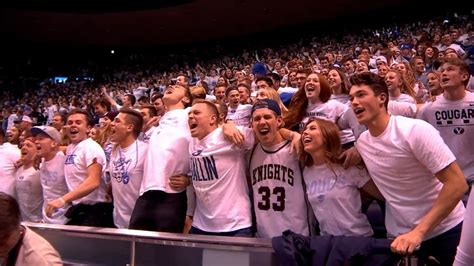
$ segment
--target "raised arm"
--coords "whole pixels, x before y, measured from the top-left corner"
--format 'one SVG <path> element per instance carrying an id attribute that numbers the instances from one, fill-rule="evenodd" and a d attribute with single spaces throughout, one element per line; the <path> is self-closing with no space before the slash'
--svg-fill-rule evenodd
<path id="1" fill-rule="evenodd" d="M 108 102 L 109 100 L 109 103 L 117 109 L 118 103 L 109 95 L 105 86 L 102 86 L 101 89 L 103 95 Z"/>

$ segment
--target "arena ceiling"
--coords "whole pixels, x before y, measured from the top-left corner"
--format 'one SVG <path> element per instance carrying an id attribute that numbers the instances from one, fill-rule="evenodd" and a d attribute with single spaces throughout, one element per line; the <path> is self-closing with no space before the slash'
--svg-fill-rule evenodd
<path id="1" fill-rule="evenodd" d="M 289 0 L 179 0 L 73 0 L 69 1 L 49 0 L 18 0 L 10 7 L 1 7 L 0 32 L 10 40 L 49 43 L 58 45 L 65 44 L 92 45 L 134 45 L 169 44 L 195 42 L 246 35 L 257 32 L 273 30 L 283 26 L 298 25 L 325 19 L 339 17 L 404 5 L 408 5 L 408 0 L 389 1 L 369 0 Z"/>

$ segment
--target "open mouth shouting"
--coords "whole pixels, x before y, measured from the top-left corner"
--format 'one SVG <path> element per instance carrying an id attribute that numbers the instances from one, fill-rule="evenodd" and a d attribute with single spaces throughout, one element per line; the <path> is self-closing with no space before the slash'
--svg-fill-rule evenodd
<path id="1" fill-rule="evenodd" d="M 197 128 L 198 124 L 194 121 L 193 122 L 189 122 L 189 127 L 191 130 Z"/>
<path id="2" fill-rule="evenodd" d="M 69 134 L 71 138 L 75 138 L 77 137 L 79 133 L 79 129 L 75 127 L 71 127 L 69 130 Z"/>
<path id="3" fill-rule="evenodd" d="M 194 119 L 189 119 L 188 121 L 188 125 L 190 130 L 191 136 L 196 137 L 196 132 L 198 125 L 197 121 Z"/>
<path id="4" fill-rule="evenodd" d="M 308 84 L 305 86 L 306 92 L 314 92 L 316 88 L 315 87 L 313 84 Z"/>
<path id="5" fill-rule="evenodd" d="M 364 108 L 360 107 L 354 107 L 353 110 L 357 118 L 358 118 L 362 115 L 365 110 Z"/>
<path id="6" fill-rule="evenodd" d="M 444 84 L 450 81 L 451 80 L 447 77 L 442 77 L 441 79 L 441 83 Z"/>
<path id="7" fill-rule="evenodd" d="M 311 143 L 312 139 L 310 136 L 306 135 L 305 135 L 302 140 L 303 141 L 303 145 L 305 146 Z"/>
<path id="8" fill-rule="evenodd" d="M 268 134 L 270 131 L 270 129 L 266 127 L 259 129 L 258 131 L 260 135 L 264 136 L 268 135 Z"/>

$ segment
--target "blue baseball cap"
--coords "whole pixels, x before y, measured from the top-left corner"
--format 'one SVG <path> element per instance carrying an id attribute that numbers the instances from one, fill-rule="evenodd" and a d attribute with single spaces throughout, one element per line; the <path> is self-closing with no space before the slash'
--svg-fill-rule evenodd
<path id="1" fill-rule="evenodd" d="M 276 101 L 275 101 L 271 99 L 262 99 L 260 100 L 259 100 L 255 103 L 254 104 L 251 111 L 251 113 L 252 115 L 254 111 L 258 109 L 269 109 L 276 113 L 277 116 L 281 116 L 281 109 Z"/>
<path id="2" fill-rule="evenodd" d="M 404 43 L 400 45 L 400 49 L 411 49 L 414 47 L 410 44 L 408 43 Z"/>

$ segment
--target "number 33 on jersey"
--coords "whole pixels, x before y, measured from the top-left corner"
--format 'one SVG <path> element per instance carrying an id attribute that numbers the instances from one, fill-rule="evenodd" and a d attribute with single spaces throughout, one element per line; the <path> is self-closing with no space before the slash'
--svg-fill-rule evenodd
<path id="1" fill-rule="evenodd" d="M 257 236 L 263 238 L 269 238 L 281 235 L 282 232 L 288 229 L 303 235 L 309 235 L 307 212 L 302 181 L 302 177 L 298 160 L 295 155 L 289 153 L 290 143 L 286 141 L 274 147 L 263 147 L 260 143 L 256 146 L 250 158 L 250 181 L 253 191 L 253 203 L 255 207 L 255 212 L 257 227 Z"/>

